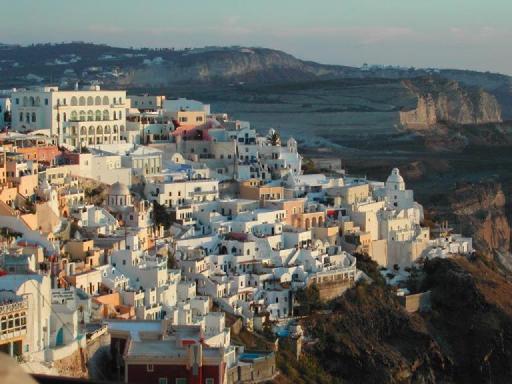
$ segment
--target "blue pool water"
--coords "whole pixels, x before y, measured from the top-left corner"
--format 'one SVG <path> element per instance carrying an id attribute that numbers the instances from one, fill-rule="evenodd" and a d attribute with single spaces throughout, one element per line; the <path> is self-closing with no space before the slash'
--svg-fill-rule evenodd
<path id="1" fill-rule="evenodd" d="M 264 356 L 264 354 L 260 353 L 242 353 L 240 356 L 240 360 L 254 360 L 256 359 Z"/>

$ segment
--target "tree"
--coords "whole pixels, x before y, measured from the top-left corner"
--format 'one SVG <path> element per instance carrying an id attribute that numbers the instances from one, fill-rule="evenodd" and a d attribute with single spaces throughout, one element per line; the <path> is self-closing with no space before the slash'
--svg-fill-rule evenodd
<path id="1" fill-rule="evenodd" d="M 160 204 L 156 201 L 154 201 L 153 204 L 153 217 L 155 225 L 162 225 L 165 229 L 169 229 L 172 223 L 172 220 L 170 215 L 167 211 L 166 207 Z"/>
<path id="2" fill-rule="evenodd" d="M 300 305 L 300 311 L 302 315 L 307 315 L 314 311 L 322 308 L 322 302 L 320 298 L 320 293 L 318 287 L 314 284 L 312 284 L 303 289 L 297 290 L 295 297 Z"/>
<path id="3" fill-rule="evenodd" d="M 281 144 L 281 140 L 280 136 L 278 132 L 274 130 L 271 130 L 271 131 L 267 137 L 267 139 L 273 147 L 274 146 L 280 146 Z"/>

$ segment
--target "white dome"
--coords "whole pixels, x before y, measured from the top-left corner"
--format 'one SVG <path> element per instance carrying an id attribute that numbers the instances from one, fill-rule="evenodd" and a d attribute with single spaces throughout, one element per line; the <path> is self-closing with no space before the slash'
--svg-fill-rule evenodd
<path id="1" fill-rule="evenodd" d="M 112 184 L 109 191 L 109 195 L 113 195 L 122 196 L 130 195 L 130 192 L 128 188 L 125 184 L 119 182 L 115 182 L 117 183 Z"/>
<path id="2" fill-rule="evenodd" d="M 394 168 L 391 173 L 387 180 L 388 183 L 404 183 L 404 179 L 403 178 L 400 174 L 400 172 L 398 168 Z"/>

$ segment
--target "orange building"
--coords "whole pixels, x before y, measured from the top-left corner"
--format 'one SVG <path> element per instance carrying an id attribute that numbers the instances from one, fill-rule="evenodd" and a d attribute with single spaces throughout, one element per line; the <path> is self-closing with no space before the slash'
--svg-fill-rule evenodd
<path id="1" fill-rule="evenodd" d="M 265 204 L 265 201 L 272 200 L 280 200 L 284 198 L 284 188 L 279 186 L 271 186 L 259 185 L 259 179 L 249 179 L 240 183 L 240 198 L 244 199 L 255 200 L 259 200 L 262 206 Z"/>
<path id="2" fill-rule="evenodd" d="M 295 199 L 274 201 L 265 201 L 265 207 L 277 209 L 281 209 L 286 211 L 285 220 L 284 222 L 288 225 L 295 226 L 295 227 L 299 226 L 298 221 L 304 211 L 305 198 L 299 198 Z"/>
<path id="3" fill-rule="evenodd" d="M 295 226 L 308 230 L 312 228 L 312 227 L 323 226 L 325 219 L 325 212 L 321 211 L 322 212 L 305 212 L 297 216 L 296 223 L 295 221 Z"/>
<path id="4" fill-rule="evenodd" d="M 22 147 L 18 147 L 15 151 L 23 155 L 26 160 L 30 160 L 45 163 L 51 165 L 55 164 L 55 158 L 61 154 L 57 146 L 51 145 L 47 146 L 42 146 Z"/>

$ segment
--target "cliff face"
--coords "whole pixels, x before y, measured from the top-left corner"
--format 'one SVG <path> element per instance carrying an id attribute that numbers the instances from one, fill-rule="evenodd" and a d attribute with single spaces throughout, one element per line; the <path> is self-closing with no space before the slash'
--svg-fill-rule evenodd
<path id="1" fill-rule="evenodd" d="M 451 208 L 456 216 L 458 221 L 462 226 L 463 231 L 472 235 L 475 248 L 488 256 L 498 253 L 502 255 L 507 255 L 510 251 L 510 238 L 511 230 L 506 209 L 506 198 L 504 193 L 500 184 L 490 182 L 477 184 L 469 183 L 461 186 L 457 188 L 451 200 Z"/>
<path id="2" fill-rule="evenodd" d="M 420 314 L 408 314 L 401 308 L 393 291 L 378 285 L 360 285 L 332 303 L 332 313 L 315 314 L 302 321 L 308 335 L 316 341 L 305 347 L 305 354 L 300 362 L 285 364 L 293 380 L 279 382 L 302 383 L 309 382 L 352 383 L 503 383 L 512 381 L 512 284 L 504 277 L 478 259 L 471 261 L 461 257 L 453 259 L 435 259 L 426 264 L 422 290 L 431 290 L 432 312 Z M 293 373 L 305 366 L 316 374 L 314 382 Z"/>
<path id="3" fill-rule="evenodd" d="M 400 112 L 400 121 L 402 125 L 410 129 L 428 129 L 434 127 L 437 123 L 466 124 L 482 124 L 502 121 L 500 105 L 494 96 L 482 90 L 477 90 L 464 87 L 455 81 L 449 81 L 442 79 L 427 78 L 423 79 L 405 80 L 401 82 L 418 100 L 416 108 L 412 110 Z"/>

